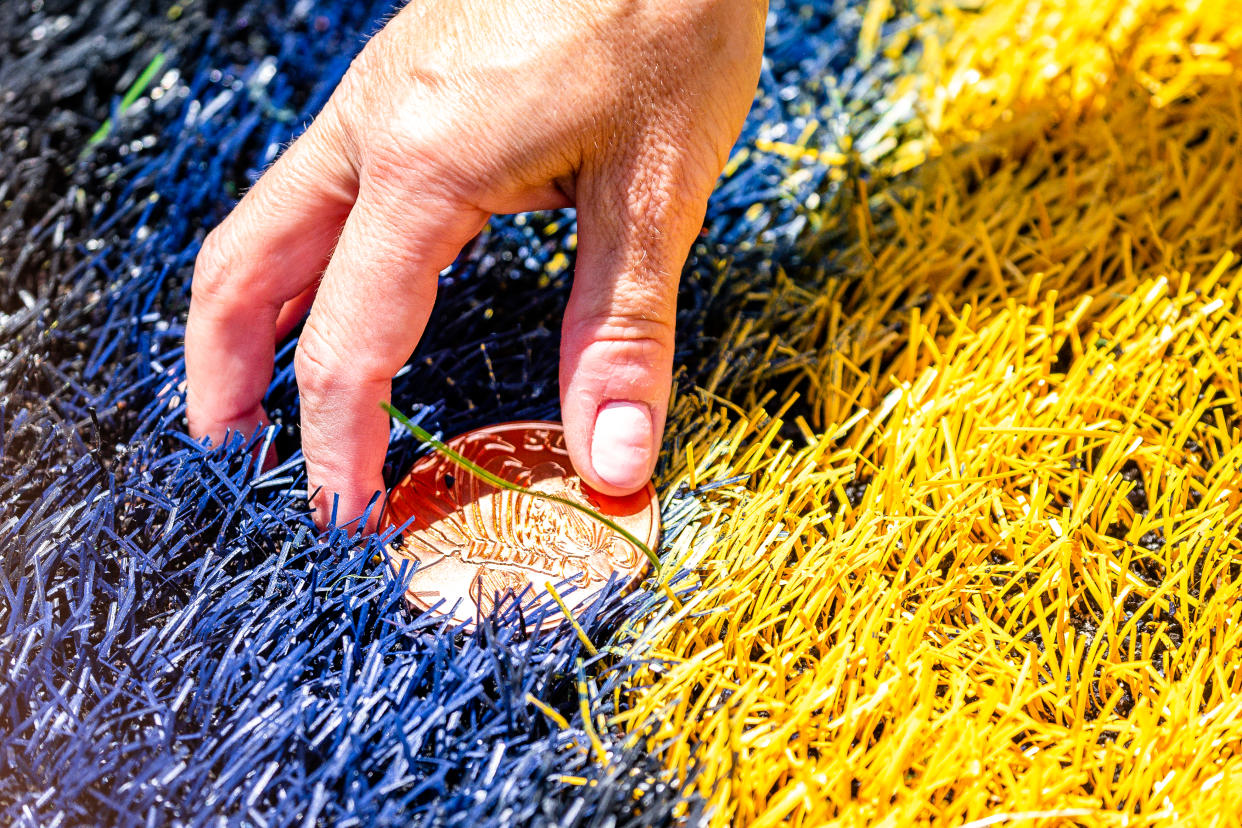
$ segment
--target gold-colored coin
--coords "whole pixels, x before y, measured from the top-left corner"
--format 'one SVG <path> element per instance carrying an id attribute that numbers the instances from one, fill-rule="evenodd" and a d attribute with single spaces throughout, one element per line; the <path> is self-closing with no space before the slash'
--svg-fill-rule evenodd
<path id="1" fill-rule="evenodd" d="M 572 610 L 583 609 L 612 578 L 628 587 L 644 576 L 649 563 L 643 551 L 609 527 L 589 515 L 548 500 L 494 486 L 436 452 L 420 460 L 390 494 L 383 526 L 408 526 L 389 548 L 389 562 L 396 572 L 404 560 L 418 564 L 407 587 L 407 599 L 415 609 L 440 611 L 467 625 L 493 612 L 498 602 L 521 595 L 523 602 L 542 595 L 551 583 Z M 659 509 L 653 485 L 627 497 L 606 496 L 591 489 L 572 471 L 561 424 L 525 420 L 478 429 L 446 441 L 448 446 L 497 477 L 522 487 L 580 503 L 609 518 L 654 549 L 660 533 Z M 544 626 L 555 626 L 561 618 L 552 612 Z"/>

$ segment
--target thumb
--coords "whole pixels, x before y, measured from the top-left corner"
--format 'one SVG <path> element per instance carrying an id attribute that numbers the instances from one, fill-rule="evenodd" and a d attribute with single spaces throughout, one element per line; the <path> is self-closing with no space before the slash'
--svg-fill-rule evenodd
<path id="1" fill-rule="evenodd" d="M 666 419 L 672 372 L 677 284 L 689 250 L 701 226 L 711 185 L 676 172 L 679 160 L 655 157 L 606 174 L 580 177 L 577 186 L 579 243 L 574 283 L 564 320 L 561 345 L 560 388 L 567 447 L 576 471 L 589 485 L 606 495 L 627 495 L 647 484 L 654 469 Z"/>

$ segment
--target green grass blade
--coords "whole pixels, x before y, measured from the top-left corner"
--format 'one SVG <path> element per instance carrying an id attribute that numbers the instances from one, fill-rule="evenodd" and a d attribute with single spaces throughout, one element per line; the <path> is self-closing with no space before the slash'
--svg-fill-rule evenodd
<path id="1" fill-rule="evenodd" d="M 166 62 L 166 56 L 162 53 L 157 53 L 123 96 L 118 112 L 123 115 L 133 106 L 161 70 Z M 90 150 L 108 137 L 114 126 L 112 118 L 108 118 L 88 140 L 84 152 Z"/>
<path id="2" fill-rule="evenodd" d="M 647 545 L 619 524 L 589 507 L 555 495 L 534 491 L 505 480 L 475 464 L 417 425 L 389 403 L 381 403 L 382 408 L 418 439 L 472 474 L 497 487 L 555 503 L 571 508 L 597 521 L 616 532 L 643 552 L 653 566 L 653 571 L 658 573 L 660 565 L 659 558 Z"/>

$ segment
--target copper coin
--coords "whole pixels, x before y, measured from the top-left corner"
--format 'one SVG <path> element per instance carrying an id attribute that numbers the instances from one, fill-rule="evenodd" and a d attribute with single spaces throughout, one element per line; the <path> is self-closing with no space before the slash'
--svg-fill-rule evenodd
<path id="1" fill-rule="evenodd" d="M 585 608 L 612 577 L 629 588 L 642 577 L 650 564 L 642 550 L 597 519 L 559 503 L 494 486 L 436 451 L 417 462 L 403 481 L 390 491 L 384 526 L 401 526 L 413 519 L 389 548 L 389 564 L 397 572 L 403 560 L 418 564 L 407 587 L 407 601 L 418 610 L 437 610 L 468 626 L 492 612 L 498 603 L 519 595 L 523 603 L 542 596 L 552 583 L 572 611 Z M 603 514 L 654 549 L 660 533 L 659 507 L 652 484 L 627 497 L 609 497 L 588 487 L 572 469 L 560 423 L 524 420 L 478 429 L 447 440 L 448 446 L 499 478 L 527 489 L 574 501 Z M 559 613 L 552 612 L 544 624 L 549 628 L 560 622 Z"/>

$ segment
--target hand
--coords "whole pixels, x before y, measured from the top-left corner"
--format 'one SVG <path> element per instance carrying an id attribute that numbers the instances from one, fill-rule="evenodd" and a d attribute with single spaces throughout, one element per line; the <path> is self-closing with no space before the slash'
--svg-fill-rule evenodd
<path id="1" fill-rule="evenodd" d="M 706 202 L 750 106 L 760 66 L 767 0 L 413 0 L 365 47 L 318 118 L 206 239 L 196 264 L 186 337 L 190 433 L 219 441 L 229 429 L 250 434 L 268 422 L 261 402 L 271 378 L 276 344 L 310 311 L 294 357 L 301 399 L 303 447 L 317 522 L 323 527 L 339 494 L 338 523 L 357 517 L 382 483 L 390 422 L 378 405 L 391 395 L 391 379 L 413 352 L 429 318 L 439 274 L 493 214 L 577 206 L 579 233 L 576 273 L 563 324 L 560 389 L 567 444 L 575 469 L 588 484 L 607 494 L 627 494 L 644 486 L 653 472 L 670 392 L 677 280 L 704 217 Z"/>

